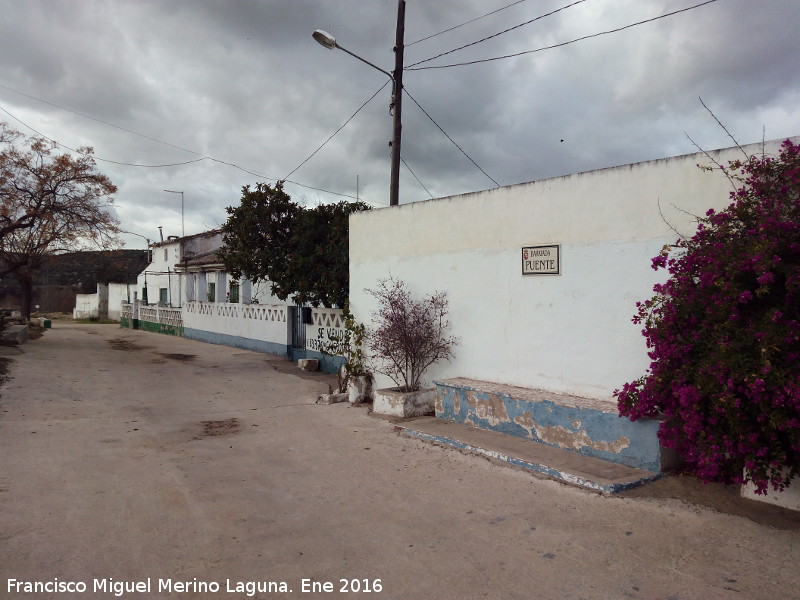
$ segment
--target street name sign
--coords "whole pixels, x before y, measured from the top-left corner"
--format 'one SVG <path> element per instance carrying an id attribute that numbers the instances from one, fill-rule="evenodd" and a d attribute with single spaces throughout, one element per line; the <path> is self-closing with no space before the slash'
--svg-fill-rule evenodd
<path id="1" fill-rule="evenodd" d="M 530 246 L 522 248 L 522 275 L 560 275 L 560 245 L 548 245 L 544 246 Z"/>

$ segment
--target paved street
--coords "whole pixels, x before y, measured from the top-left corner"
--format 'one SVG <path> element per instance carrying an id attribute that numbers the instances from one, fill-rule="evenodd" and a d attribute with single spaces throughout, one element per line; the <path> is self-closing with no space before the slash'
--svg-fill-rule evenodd
<path id="1" fill-rule="evenodd" d="M 281 358 L 108 325 L 78 325 L 56 321 L 53 329 L 17 350 L 5 348 L 1 355 L 12 359 L 7 380 L 0 389 L 0 598 L 342 598 L 351 596 L 394 599 L 783 599 L 800 598 L 800 531 L 795 527 L 779 528 L 676 500 L 641 497 L 605 498 L 455 451 L 398 436 L 390 422 L 370 416 L 364 407 L 314 405 L 317 394 L 328 391 L 328 377 L 304 378 Z M 26 593 L 25 584 L 46 583 L 56 592 Z M 329 581 L 333 591 L 318 591 Z"/>

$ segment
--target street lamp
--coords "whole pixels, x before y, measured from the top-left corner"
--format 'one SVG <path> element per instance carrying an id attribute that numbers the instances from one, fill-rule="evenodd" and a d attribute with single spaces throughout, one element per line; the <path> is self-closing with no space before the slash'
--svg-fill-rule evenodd
<path id="1" fill-rule="evenodd" d="M 131 231 L 121 230 L 121 233 L 126 234 L 135 235 L 145 240 L 147 245 L 147 255 L 148 265 L 152 263 L 152 259 L 151 240 L 145 236 Z M 144 293 L 143 302 L 147 303 L 147 266 L 144 271 Z M 126 284 L 128 287 L 127 291 L 128 293 L 128 302 L 130 302 L 130 284 Z M 136 291 L 134 291 L 134 300 L 136 297 Z M 127 273 L 126 278 L 127 280 Z"/>
<path id="2" fill-rule="evenodd" d="M 151 243 L 150 239 L 143 235 L 133 232 L 124 230 L 120 230 L 121 233 L 126 234 L 134 235 L 140 237 L 146 241 L 147 246 L 148 258 L 148 262 L 152 262 L 150 244 Z"/>
<path id="3" fill-rule="evenodd" d="M 384 70 L 372 63 L 348 50 L 337 43 L 334 37 L 330 34 L 322 30 L 316 30 L 311 36 L 320 44 L 329 49 L 337 48 L 387 75 L 390 79 L 394 79 L 393 75 L 387 71 Z"/>
<path id="4" fill-rule="evenodd" d="M 181 196 L 181 206 L 182 228 L 182 237 L 185 237 L 184 216 L 184 191 L 176 191 L 164 189 L 164 192 L 180 194 Z"/>
<path id="5" fill-rule="evenodd" d="M 401 120 L 402 100 L 403 47 L 404 30 L 405 0 L 398 0 L 398 9 L 395 51 L 395 70 L 390 73 L 339 45 L 333 36 L 322 30 L 317 30 L 311 35 L 317 42 L 328 49 L 339 49 L 390 77 L 393 83 L 392 99 L 390 105 L 393 116 L 393 129 L 390 192 L 390 206 L 395 206 L 399 204 L 399 176 L 402 124 Z"/>

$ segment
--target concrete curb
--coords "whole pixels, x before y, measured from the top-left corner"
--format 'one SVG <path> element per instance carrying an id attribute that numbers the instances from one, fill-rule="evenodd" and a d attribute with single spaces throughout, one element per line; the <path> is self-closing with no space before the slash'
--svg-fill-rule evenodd
<path id="1" fill-rule="evenodd" d="M 661 477 L 659 473 L 617 465 L 598 459 L 548 447 L 537 442 L 514 439 L 503 439 L 495 444 L 492 436 L 509 436 L 452 423 L 445 424 L 452 433 L 445 434 L 440 431 L 441 425 L 432 420 L 422 419 L 403 424 L 397 424 L 394 429 L 401 434 L 428 442 L 452 447 L 482 456 L 498 462 L 521 468 L 554 480 L 606 495 L 612 495 L 653 481 Z"/>

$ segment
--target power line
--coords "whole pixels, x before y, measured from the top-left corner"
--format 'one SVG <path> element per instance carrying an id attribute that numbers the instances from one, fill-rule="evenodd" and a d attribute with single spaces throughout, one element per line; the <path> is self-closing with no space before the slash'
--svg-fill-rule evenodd
<path id="1" fill-rule="evenodd" d="M 433 69 L 438 69 L 477 64 L 505 59 L 565 46 L 576 42 L 617 32 L 677 14 L 698 8 L 717 1 L 718 0 L 708 0 L 704 2 L 682 9 L 663 14 L 659 16 L 634 23 L 621 27 L 585 36 L 565 42 L 527 51 L 485 59 L 437 66 L 427 66 L 406 69 L 411 71 Z"/>
<path id="2" fill-rule="evenodd" d="M 92 155 L 93 160 L 124 166 L 130 166 L 146 168 L 156 168 L 180 166 L 187 165 L 209 159 L 209 157 L 203 157 L 185 162 L 151 165 L 136 164 L 116 161 Z M 84 152 L 66 145 L 45 135 L 17 117 L 0 105 L 0 109 L 18 122 L 38 135 L 63 148 L 79 154 L 84 154 Z"/>
<path id="3" fill-rule="evenodd" d="M 465 156 L 489 179 L 498 187 L 502 186 L 484 170 L 456 143 L 430 115 L 408 91 L 404 86 L 404 91 L 431 121 L 453 144 Z"/>
<path id="4" fill-rule="evenodd" d="M 439 54 L 435 56 L 410 64 L 409 68 L 435 59 L 478 44 L 537 21 L 557 13 L 571 7 L 586 1 L 587 0 L 576 0 L 576 1 L 530 20 L 476 41 Z"/>
<path id="5" fill-rule="evenodd" d="M 401 155 L 400 159 L 403 164 L 409 171 L 414 177 L 425 191 L 427 192 L 431 199 L 435 198 L 427 188 L 421 181 L 415 173 L 411 168 L 405 161 Z"/>
<path id="6" fill-rule="evenodd" d="M 201 156 L 200 158 L 184 162 L 154 165 L 138 164 L 111 160 L 92 155 L 93 160 L 124 166 L 128 166 L 140 168 L 162 168 L 182 166 L 207 160 L 235 168 L 256 177 L 279 182 L 279 179 L 247 169 L 236 164 L 207 156 Z M 45 135 L 17 117 L 0 105 L 1 110 L 18 122 L 38 135 L 67 150 L 80 154 L 82 152 Z M 347 198 L 357 199 L 354 195 L 344 194 L 307 185 L 286 179 L 286 182 L 305 188 Z M 127 131 L 112 124 L 88 116 L 86 117 Z M 149 137 L 131 131 L 129 132 L 144 137 Z M 189 150 L 184 150 L 194 154 L 199 154 Z M 166 142 L 160 142 L 168 145 L 173 146 Z M 86 116 L 77 112 L 75 114 Z M 147 138 L 158 141 L 153 138 Z M 63 109 L 73 112 L 68 109 Z"/>
<path id="7" fill-rule="evenodd" d="M 298 170 L 318 152 L 336 135 L 372 100 L 388 85 L 389 81 L 387 81 L 367 100 L 332 134 L 315 150 L 304 160 L 287 175 L 284 179 L 287 179 Z"/>
<path id="8" fill-rule="evenodd" d="M 517 1 L 475 18 L 460 24 L 438 32 L 405 45 L 407 47 L 432 38 L 437 36 L 454 30 L 463 26 L 479 20 L 526 1 L 527 0 L 517 0 Z"/>
<path id="9" fill-rule="evenodd" d="M 16 93 L 20 95 L 48 105 L 80 116 L 109 126 L 158 143 L 192 154 L 201 155 L 202 153 L 187 149 L 129 129 L 117 125 L 95 117 L 79 112 L 22 92 L 4 85 L 0 84 L 0 88 Z"/>

